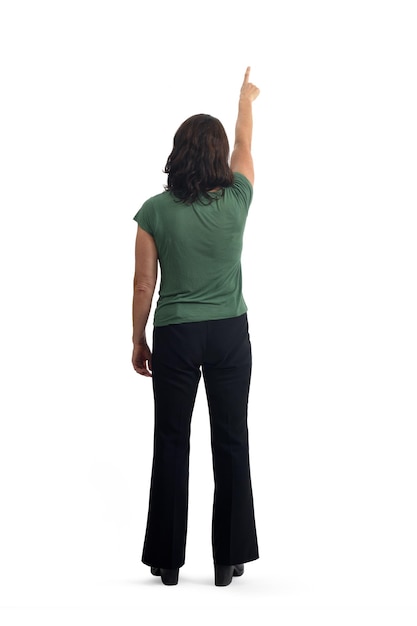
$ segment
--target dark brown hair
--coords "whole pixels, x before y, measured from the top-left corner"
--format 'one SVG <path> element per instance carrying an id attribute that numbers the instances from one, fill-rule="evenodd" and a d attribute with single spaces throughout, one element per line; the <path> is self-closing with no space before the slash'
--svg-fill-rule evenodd
<path id="1" fill-rule="evenodd" d="M 184 121 L 178 129 L 174 137 L 173 149 L 168 158 L 164 171 L 169 175 L 165 189 L 172 192 L 178 199 L 188 204 L 202 196 L 210 200 L 214 198 L 207 193 L 211 190 L 220 187 L 224 193 L 224 188 L 233 185 L 233 173 L 229 165 L 229 144 L 224 127 L 218 119 L 207 114 L 197 114 Z"/>

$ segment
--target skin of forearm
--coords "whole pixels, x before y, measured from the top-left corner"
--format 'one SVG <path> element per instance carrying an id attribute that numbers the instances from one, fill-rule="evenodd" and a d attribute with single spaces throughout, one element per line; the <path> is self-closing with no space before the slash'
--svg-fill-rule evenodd
<path id="1" fill-rule="evenodd" d="M 238 115 L 235 130 L 235 145 L 245 145 L 251 149 L 253 124 L 252 103 L 250 99 L 246 98 L 241 98 L 239 101 Z"/>
<path id="2" fill-rule="evenodd" d="M 132 310 L 133 326 L 133 335 L 132 340 L 134 345 L 140 345 L 146 342 L 146 336 L 145 331 L 152 303 L 153 294 L 153 290 L 145 288 L 135 288 L 134 290 Z"/>

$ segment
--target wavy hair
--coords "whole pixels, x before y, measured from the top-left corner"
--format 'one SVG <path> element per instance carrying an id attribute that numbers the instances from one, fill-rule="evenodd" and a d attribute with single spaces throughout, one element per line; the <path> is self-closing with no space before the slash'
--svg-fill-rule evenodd
<path id="1" fill-rule="evenodd" d="M 172 151 L 168 158 L 164 171 L 169 176 L 164 190 L 170 191 L 180 200 L 186 204 L 190 204 L 202 196 L 212 202 L 213 198 L 208 192 L 217 188 L 221 188 L 221 193 L 224 194 L 224 188 L 233 185 L 233 173 L 229 165 L 229 144 L 224 127 L 218 119 L 207 114 L 197 114 L 184 121 L 175 133 Z"/>

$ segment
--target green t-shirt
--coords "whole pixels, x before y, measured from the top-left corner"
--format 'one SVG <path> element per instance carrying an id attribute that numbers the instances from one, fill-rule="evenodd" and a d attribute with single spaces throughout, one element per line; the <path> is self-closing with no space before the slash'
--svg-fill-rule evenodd
<path id="1" fill-rule="evenodd" d="M 249 207 L 252 200 L 253 190 L 251 183 L 244 175 L 235 172 L 233 185 L 224 189 L 224 195 L 214 191 L 210 195 L 215 199 L 209 204 L 205 198 L 188 205 L 178 201 L 171 192 L 165 191 L 148 199 L 134 217 L 138 224 L 154 238 L 158 254 L 161 273 L 160 289 L 154 319 L 154 326 L 237 317 L 246 312 L 247 307 L 242 294 L 241 256 L 244 230 Z"/>

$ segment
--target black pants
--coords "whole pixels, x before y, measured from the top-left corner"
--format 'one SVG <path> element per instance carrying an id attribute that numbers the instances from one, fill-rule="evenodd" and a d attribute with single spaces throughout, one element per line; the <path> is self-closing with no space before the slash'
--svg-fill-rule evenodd
<path id="1" fill-rule="evenodd" d="M 154 453 L 147 525 L 142 560 L 147 565 L 166 568 L 177 568 L 184 564 L 187 527 L 190 436 L 190 423 L 202 368 L 209 408 L 215 489 L 212 525 L 213 562 L 222 565 L 232 565 L 258 559 L 258 554 L 249 461 L 247 418 L 247 409 L 251 370 L 251 348 L 246 314 L 238 317 L 220 320 L 178 324 L 155 328 L 153 339 L 153 382 L 155 409 Z"/>

